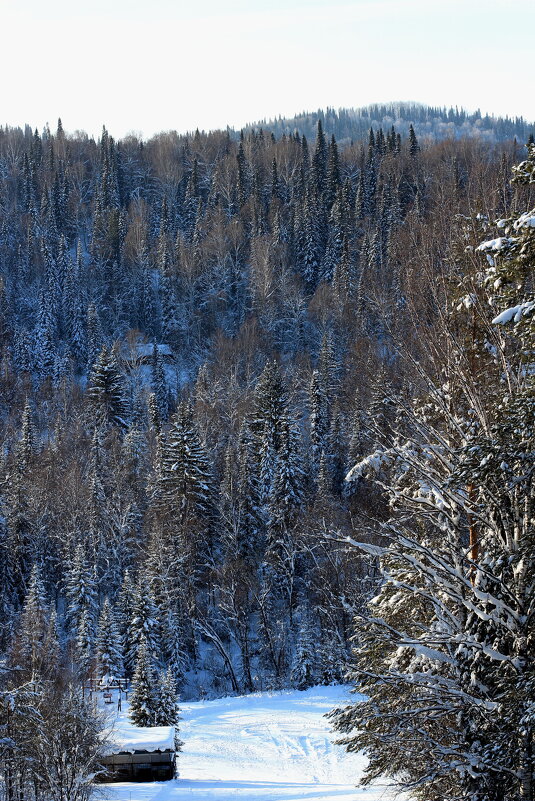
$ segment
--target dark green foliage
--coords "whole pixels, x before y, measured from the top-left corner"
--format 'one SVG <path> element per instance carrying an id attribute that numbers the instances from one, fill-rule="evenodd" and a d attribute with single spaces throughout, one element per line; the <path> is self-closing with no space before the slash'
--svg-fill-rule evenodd
<path id="1" fill-rule="evenodd" d="M 416 135 L 412 124 L 409 127 L 409 151 L 412 157 L 416 156 L 420 149 Z"/>

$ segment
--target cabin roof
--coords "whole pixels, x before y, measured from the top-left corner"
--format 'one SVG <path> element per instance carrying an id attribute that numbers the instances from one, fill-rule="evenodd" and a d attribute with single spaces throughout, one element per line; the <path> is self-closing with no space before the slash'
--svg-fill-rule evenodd
<path id="1" fill-rule="evenodd" d="M 145 752 L 175 751 L 175 727 L 160 727 L 140 728 L 135 726 L 125 717 L 119 717 L 109 738 L 109 744 L 107 750 L 109 754 Z"/>

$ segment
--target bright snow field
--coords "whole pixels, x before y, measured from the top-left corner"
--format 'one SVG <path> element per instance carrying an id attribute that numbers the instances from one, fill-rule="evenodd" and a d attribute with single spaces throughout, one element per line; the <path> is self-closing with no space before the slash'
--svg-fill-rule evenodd
<path id="1" fill-rule="evenodd" d="M 317 687 L 303 692 L 291 691 L 258 694 L 182 704 L 180 735 L 185 745 L 177 758 L 179 777 L 176 781 L 148 783 L 130 783 L 102 785 L 103 797 L 108 801 L 266 801 L 379 801 L 394 798 L 384 785 L 365 788 L 355 788 L 367 761 L 360 755 L 346 753 L 344 749 L 333 744 L 334 737 L 324 713 L 355 699 L 344 687 Z"/>

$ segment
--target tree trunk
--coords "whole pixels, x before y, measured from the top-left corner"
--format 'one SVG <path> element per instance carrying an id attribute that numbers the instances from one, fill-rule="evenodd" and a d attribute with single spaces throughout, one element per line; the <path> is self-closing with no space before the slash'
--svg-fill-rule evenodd
<path id="1" fill-rule="evenodd" d="M 523 758 L 521 764 L 520 791 L 520 797 L 525 801 L 534 801 L 534 779 L 533 775 L 534 771 L 533 736 L 532 728 L 529 727 L 523 737 Z"/>

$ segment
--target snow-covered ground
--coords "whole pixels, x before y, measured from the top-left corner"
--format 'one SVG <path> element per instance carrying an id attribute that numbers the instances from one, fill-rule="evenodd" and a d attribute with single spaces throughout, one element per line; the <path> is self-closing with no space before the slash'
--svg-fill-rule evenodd
<path id="1" fill-rule="evenodd" d="M 110 784 L 101 786 L 105 801 L 237 801 L 386 801 L 394 796 L 383 784 L 369 788 L 355 788 L 366 761 L 362 756 L 347 754 L 344 749 L 333 744 L 333 737 L 325 713 L 353 698 L 344 687 L 318 687 L 303 692 L 287 691 L 224 698 L 210 701 L 184 703 L 181 707 L 182 720 L 180 734 L 185 746 L 178 758 L 179 778 L 170 782 Z"/>

